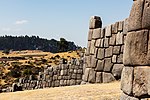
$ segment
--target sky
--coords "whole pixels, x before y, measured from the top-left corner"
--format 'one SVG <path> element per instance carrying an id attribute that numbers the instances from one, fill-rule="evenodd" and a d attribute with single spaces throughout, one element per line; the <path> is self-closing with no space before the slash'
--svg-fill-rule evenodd
<path id="1" fill-rule="evenodd" d="M 0 36 L 8 35 L 17 36 L 21 36 L 27 35 L 31 36 L 33 35 L 48 39 L 55 39 L 60 40 L 58 39 L 62 37 L 67 40 L 75 42 L 75 44 L 84 47 L 88 46 L 87 45 L 87 41 L 89 22 L 90 17 L 95 15 L 101 17 L 103 25 L 104 26 L 114 23 L 117 21 L 123 20 L 128 17 L 132 6 L 133 0 L 81 0 L 0 0 Z"/>

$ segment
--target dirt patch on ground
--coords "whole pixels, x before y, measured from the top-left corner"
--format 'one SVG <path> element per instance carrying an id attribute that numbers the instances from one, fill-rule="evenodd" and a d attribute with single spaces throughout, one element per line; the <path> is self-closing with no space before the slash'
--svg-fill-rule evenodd
<path id="1" fill-rule="evenodd" d="M 0 96 L 0 100 L 119 100 L 121 91 L 120 88 L 120 82 L 116 81 L 118 82 L 114 82 L 105 84 L 94 84 L 82 85 L 76 86 L 60 87 L 44 89 L 36 90 L 24 91 L 20 92 L 8 93 L 1 93 Z"/>

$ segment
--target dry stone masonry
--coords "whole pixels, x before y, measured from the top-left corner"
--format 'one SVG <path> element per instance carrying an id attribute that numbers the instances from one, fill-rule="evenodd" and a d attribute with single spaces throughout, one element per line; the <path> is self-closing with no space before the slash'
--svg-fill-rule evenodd
<path id="1" fill-rule="evenodd" d="M 63 64 L 63 63 L 57 66 L 53 67 L 45 66 L 44 71 L 45 72 L 39 72 L 38 79 L 36 80 L 32 79 L 32 76 L 28 77 L 30 78 L 28 79 L 21 78 L 19 82 L 19 86 L 20 84 L 23 88 L 23 90 L 38 89 L 43 88 L 54 87 L 67 86 L 76 85 L 80 85 L 81 81 L 82 83 L 83 67 L 83 60 L 79 59 L 73 59 L 67 64 Z"/>
<path id="2" fill-rule="evenodd" d="M 69 61 L 68 61 L 64 59 L 60 60 L 60 64 L 56 66 L 50 66 L 46 65 L 44 66 L 44 70 L 43 72 L 39 72 L 39 75 L 36 77 L 31 75 L 27 77 L 23 78 L 20 78 L 18 83 L 13 83 L 12 86 L 5 89 L 0 90 L 0 92 L 12 92 L 26 90 L 40 89 L 44 88 L 57 87 L 65 86 L 80 85 L 82 81 L 83 71 L 83 67 L 84 61 L 83 63 L 84 57 L 84 53 L 81 53 L 80 56 L 82 57 L 78 58 L 73 58 Z"/>
<path id="3" fill-rule="evenodd" d="M 83 81 L 89 83 L 105 83 L 120 79 L 121 77 L 121 73 L 124 66 L 123 63 L 123 58 L 124 42 L 126 38 L 127 28 L 128 22 L 127 18 L 125 21 L 120 21 L 103 28 L 102 27 L 102 22 L 100 17 L 96 16 L 92 16 L 90 20 L 89 30 L 88 37 L 88 42 L 87 49 L 85 55 L 85 59 Z"/>
<path id="4" fill-rule="evenodd" d="M 150 26 L 150 0 L 132 0 L 134 1 L 130 15 L 128 21 L 129 21 L 128 28 L 127 38 L 125 44 L 123 58 L 123 63 L 125 67 L 123 69 L 121 81 L 121 89 L 123 92 L 120 99 L 123 100 L 150 100 L 147 98 L 150 98 L 150 32 L 149 34 Z"/>

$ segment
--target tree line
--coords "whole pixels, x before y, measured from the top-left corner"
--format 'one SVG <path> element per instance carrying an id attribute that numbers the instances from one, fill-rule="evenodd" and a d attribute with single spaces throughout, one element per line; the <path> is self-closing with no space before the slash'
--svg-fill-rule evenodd
<path id="1" fill-rule="evenodd" d="M 60 52 L 64 52 L 68 51 L 75 50 L 79 49 L 80 47 L 75 45 L 74 42 L 67 41 L 66 39 L 62 38 L 61 37 L 59 41 L 58 41 L 54 39 L 49 40 L 47 39 L 39 38 L 39 36 L 26 36 L 28 35 L 22 36 L 10 36 L 4 35 L 6 36 L 0 36 L 0 50 L 42 50 L 42 51 L 55 53 Z"/>

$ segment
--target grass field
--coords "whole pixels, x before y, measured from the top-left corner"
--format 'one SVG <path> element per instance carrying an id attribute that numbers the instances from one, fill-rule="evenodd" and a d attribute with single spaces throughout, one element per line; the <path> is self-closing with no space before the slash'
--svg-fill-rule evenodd
<path id="1" fill-rule="evenodd" d="M 80 85 L 76 86 L 60 87 L 44 89 L 36 90 L 23 91 L 19 92 L 9 93 L 4 93 L 0 94 L 0 100 L 119 100 L 121 91 L 120 88 L 120 82 L 118 81 L 115 82 L 103 84 L 96 84 Z"/>

